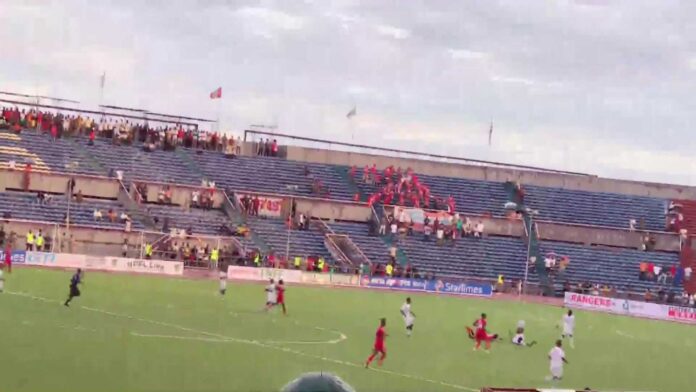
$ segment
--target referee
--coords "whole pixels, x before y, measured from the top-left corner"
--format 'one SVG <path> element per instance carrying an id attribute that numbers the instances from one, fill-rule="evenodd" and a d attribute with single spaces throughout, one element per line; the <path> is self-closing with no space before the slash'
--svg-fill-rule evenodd
<path id="1" fill-rule="evenodd" d="M 74 297 L 79 297 L 81 293 L 78 286 L 82 281 L 82 273 L 81 269 L 77 269 L 76 273 L 72 277 L 70 283 L 70 290 L 68 299 L 65 301 L 64 306 L 69 307 L 69 303 L 71 302 Z"/>

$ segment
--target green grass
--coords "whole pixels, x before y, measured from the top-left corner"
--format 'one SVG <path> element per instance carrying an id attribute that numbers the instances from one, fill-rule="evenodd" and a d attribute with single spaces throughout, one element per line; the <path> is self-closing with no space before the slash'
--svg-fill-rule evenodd
<path id="1" fill-rule="evenodd" d="M 512 302 L 427 295 L 413 296 L 413 310 L 418 316 L 413 338 L 407 340 L 398 310 L 406 295 L 399 293 L 302 287 L 289 287 L 286 293 L 290 316 L 259 313 L 266 296 L 261 285 L 231 283 L 224 299 L 216 293 L 217 282 L 92 273 L 87 274 L 82 296 L 68 309 L 59 304 L 66 296 L 69 272 L 18 268 L 7 278 L 6 293 L 0 295 L 0 391 L 275 391 L 304 371 L 332 371 L 360 391 L 448 391 L 476 389 L 485 386 L 549 387 L 544 378 L 549 370 L 546 355 L 560 332 L 555 327 L 562 314 L 561 308 Z M 569 362 L 561 386 L 576 388 L 590 387 L 612 390 L 675 392 L 693 390 L 693 378 L 689 375 L 696 358 L 696 327 L 578 311 L 576 349 L 565 349 Z M 472 351 L 472 344 L 463 331 L 483 310 L 488 313 L 490 330 L 501 333 L 506 341 L 495 343 L 491 355 Z M 388 317 L 387 359 L 381 371 L 361 368 L 370 351 L 379 317 Z M 541 342 L 533 348 L 517 348 L 508 343 L 506 336 L 520 318 L 527 321 L 527 338 Z M 348 339 L 332 344 L 301 344 L 297 342 L 338 340 L 342 332 Z M 137 335 L 170 335 L 178 338 L 145 337 Z M 44 300 L 11 293 L 25 293 Z"/>

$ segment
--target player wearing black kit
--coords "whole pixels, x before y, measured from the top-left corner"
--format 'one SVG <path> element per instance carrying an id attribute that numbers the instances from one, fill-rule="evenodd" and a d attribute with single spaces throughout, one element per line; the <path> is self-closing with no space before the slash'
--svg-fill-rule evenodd
<path id="1" fill-rule="evenodd" d="M 68 299 L 65 301 L 64 306 L 69 307 L 69 303 L 71 302 L 74 297 L 79 297 L 81 294 L 78 286 L 82 281 L 82 272 L 79 268 L 76 273 L 72 277 L 70 283 L 70 290 Z"/>

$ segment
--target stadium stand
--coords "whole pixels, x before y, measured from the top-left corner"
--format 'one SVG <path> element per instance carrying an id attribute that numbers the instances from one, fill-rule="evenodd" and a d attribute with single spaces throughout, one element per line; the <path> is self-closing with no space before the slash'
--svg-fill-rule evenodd
<path id="1" fill-rule="evenodd" d="M 507 279 L 521 279 L 524 275 L 526 255 L 526 247 L 523 241 L 517 238 L 497 237 L 493 236 L 481 238 L 465 237 L 457 239 L 454 245 L 447 243 L 443 245 L 438 245 L 434 242 L 427 242 L 417 235 L 399 240 L 399 245 L 407 254 L 410 262 L 421 272 L 429 272 L 439 276 L 464 277 L 483 279 L 490 281 L 495 280 L 499 274 L 503 274 Z"/>
<path id="2" fill-rule="evenodd" d="M 250 216 L 246 218 L 250 229 L 255 233 L 263 238 L 276 255 L 282 256 L 286 254 L 286 249 L 289 242 L 289 259 L 295 256 L 305 257 L 310 256 L 323 257 L 327 262 L 331 263 L 335 262 L 324 244 L 324 236 L 316 229 L 311 226 L 308 230 L 287 230 L 287 227 L 283 221 L 278 219 L 266 219 L 258 217 Z"/>
<path id="3" fill-rule="evenodd" d="M 185 229 L 187 234 L 214 235 L 227 235 L 222 229 L 222 225 L 228 222 L 228 218 L 222 211 L 214 209 L 206 210 L 207 209 L 190 208 L 186 209 L 179 206 L 171 206 L 163 205 L 149 204 L 145 207 L 148 214 L 154 218 L 157 218 L 157 222 L 162 226 L 168 218 L 168 228 Z"/>
<path id="4" fill-rule="evenodd" d="M 662 199 L 647 197 L 606 193 L 542 187 L 529 185 L 524 185 L 525 193 L 524 202 L 527 206 L 540 212 L 537 219 L 565 223 L 602 226 L 618 228 L 629 228 L 629 220 L 633 219 L 639 222 L 643 218 L 645 225 L 644 230 L 657 231 L 665 230 L 665 212 L 667 201 Z"/>
<path id="5" fill-rule="evenodd" d="M 332 230 L 338 234 L 343 234 L 348 235 L 351 239 L 365 254 L 373 263 L 384 263 L 387 261 L 389 254 L 389 250 L 387 244 L 379 237 L 369 235 L 368 230 L 368 225 L 361 223 L 339 222 L 328 223 Z"/>
<path id="6" fill-rule="evenodd" d="M 53 196 L 48 203 L 40 204 L 34 194 L 3 192 L 0 195 L 0 210 L 3 214 L 9 212 L 13 219 L 44 221 L 63 224 L 68 210 L 68 203 L 64 196 Z M 112 210 L 118 215 L 126 209 L 115 201 L 107 201 L 86 199 L 79 203 L 72 201 L 70 205 L 70 220 L 72 224 L 123 229 L 125 224 L 118 222 L 111 222 L 107 217 L 107 211 Z M 99 209 L 103 214 L 103 219 L 99 221 L 94 220 L 94 209 Z M 132 221 L 132 230 L 144 229 L 143 225 L 137 221 Z"/>
<path id="7" fill-rule="evenodd" d="M 205 136 L 191 144 L 178 138 L 180 146 L 174 151 L 165 151 L 160 148 L 147 152 L 139 141 L 131 145 L 115 145 L 110 138 L 98 137 L 91 143 L 83 136 L 55 139 L 47 134 L 25 129 L 20 133 L 0 131 L 0 165 L 7 167 L 10 161 L 15 161 L 17 169 L 22 169 L 24 163 L 32 163 L 34 171 L 106 175 L 121 170 L 127 180 L 200 185 L 203 179 L 213 180 L 219 188 L 239 192 L 322 198 L 344 201 L 353 200 L 357 191 L 364 199 L 380 191 L 381 185 L 362 182 L 362 167 L 351 179 L 349 166 L 295 161 L 273 156 L 226 156 L 221 145 Z M 628 229 L 630 220 L 636 220 L 638 230 L 664 231 L 667 199 L 626 194 L 566 189 L 525 184 L 522 205 L 538 211 L 537 220 L 560 223 Z M 524 278 L 528 245 L 524 238 L 489 235 L 483 238 L 465 237 L 444 245 L 424 241 L 420 233 L 398 239 L 397 245 L 409 264 L 426 274 L 492 280 L 502 273 L 508 281 Z M 214 236 L 231 234 L 235 224 L 247 224 L 253 234 L 240 239 L 247 248 L 272 250 L 275 254 L 285 256 L 289 233 L 289 256 L 320 256 L 333 263 L 321 230 L 311 225 L 309 231 L 288 230 L 283 220 L 246 216 L 240 220 L 232 219 L 220 210 L 186 210 L 175 206 L 144 204 L 142 210 L 161 224 L 167 218 L 169 228 L 191 229 L 194 233 Z M 570 263 L 562 278 L 573 283 L 590 282 L 619 287 L 654 288 L 657 283 L 638 279 L 638 265 L 644 260 L 666 268 L 678 264 L 679 256 L 677 252 L 645 252 L 624 248 L 607 248 L 544 240 L 538 244 L 540 256 L 549 252 L 570 257 Z M 457 212 L 465 216 L 481 215 L 504 216 L 506 202 L 511 201 L 508 183 L 474 179 L 418 174 L 419 183 L 426 185 L 432 198 L 440 200 L 439 208 L 447 208 L 442 201 L 451 195 Z M 6 192 L 0 195 L 0 212 L 10 212 L 15 219 L 39 220 L 57 223 L 64 222 L 67 203 L 64 197 L 56 197 L 47 205 L 39 205 L 34 195 Z M 337 234 L 347 234 L 372 262 L 385 264 L 389 258 L 389 240 L 369 235 L 368 224 L 336 222 L 328 224 Z M 123 224 L 109 222 L 107 218 L 95 223 L 93 209 L 124 211 L 118 202 L 86 199 L 81 203 L 71 205 L 71 223 L 123 229 Z M 684 227 L 694 228 L 696 202 L 679 199 L 684 217 Z M 141 222 L 133 221 L 133 231 L 145 228 Z M 529 278 L 535 282 L 539 277 L 533 272 Z"/>
<path id="8" fill-rule="evenodd" d="M 558 279 L 561 283 L 566 280 L 574 284 L 588 282 L 610 285 L 622 290 L 628 287 L 635 289 L 643 290 L 659 286 L 656 282 L 639 280 L 639 266 L 641 262 L 649 262 L 661 267 L 664 271 L 668 271 L 671 266 L 677 266 L 679 262 L 679 254 L 670 252 L 645 252 L 633 249 L 600 247 L 551 241 L 541 241 L 540 246 L 542 254 L 554 253 L 558 256 L 568 256 L 570 261 L 563 277 Z"/>
<path id="9" fill-rule="evenodd" d="M 85 146 L 85 151 L 89 152 L 99 164 L 111 171 L 123 171 L 125 181 L 135 180 L 140 181 L 153 181 L 184 184 L 189 185 L 200 185 L 202 177 L 191 170 L 179 156 L 173 152 L 158 150 L 147 152 L 135 145 L 112 145 L 107 139 L 96 138 L 93 146 Z"/>
<path id="10" fill-rule="evenodd" d="M 279 158 L 254 156 L 248 157 L 240 156 L 233 159 L 225 158 L 224 154 L 217 152 L 184 150 L 180 152 L 186 155 L 196 163 L 204 175 L 214 181 L 221 188 L 243 191 L 263 192 L 332 198 L 337 199 L 350 200 L 351 196 L 350 190 L 339 174 L 330 166 L 291 161 Z M 329 192 L 314 192 L 312 187 L 314 179 L 318 179 Z"/>
<path id="11" fill-rule="evenodd" d="M 23 168 L 26 163 L 31 163 L 33 171 L 49 171 L 82 174 L 101 175 L 105 174 L 98 165 L 91 164 L 80 152 L 81 146 L 73 140 L 59 139 L 53 140 L 47 136 L 31 131 L 23 132 L 19 135 L 5 131 L 0 131 L 0 165 L 7 168 L 10 161 L 16 161 L 16 168 Z"/>

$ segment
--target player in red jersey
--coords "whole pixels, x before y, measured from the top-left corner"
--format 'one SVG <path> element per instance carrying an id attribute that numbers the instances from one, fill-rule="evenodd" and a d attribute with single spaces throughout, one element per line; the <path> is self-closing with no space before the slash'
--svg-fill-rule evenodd
<path id="1" fill-rule="evenodd" d="M 276 293 L 277 297 L 276 304 L 282 306 L 283 314 L 287 316 L 286 306 L 284 300 L 284 291 L 285 293 L 284 283 L 282 279 L 280 279 L 277 286 L 276 287 Z"/>
<path id="2" fill-rule="evenodd" d="M 387 334 L 385 329 L 386 325 L 386 318 L 382 318 L 380 321 L 380 325 L 376 333 L 375 341 L 372 354 L 367 360 L 365 364 L 365 368 L 368 368 L 370 364 L 374 359 L 379 352 L 381 355 L 378 361 L 378 365 L 381 366 L 386 356 L 385 340 L 388 335 Z"/>
<path id="3" fill-rule="evenodd" d="M 487 323 L 487 317 L 485 313 L 481 313 L 481 318 L 475 321 L 473 325 L 476 328 L 475 333 L 475 339 L 476 343 L 474 348 L 474 352 L 480 348 L 481 342 L 485 342 L 485 348 L 486 352 L 489 352 L 491 344 L 492 336 L 488 335 L 486 331 Z"/>

